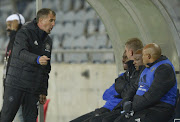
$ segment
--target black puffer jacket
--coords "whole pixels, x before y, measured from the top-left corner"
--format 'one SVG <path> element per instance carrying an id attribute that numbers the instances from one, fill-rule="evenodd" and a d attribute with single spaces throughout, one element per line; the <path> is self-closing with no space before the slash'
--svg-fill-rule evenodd
<path id="1" fill-rule="evenodd" d="M 4 73 L 7 73 L 3 75 L 6 75 L 7 75 L 8 68 L 9 68 L 11 57 L 12 52 L 15 39 L 16 33 L 17 31 L 12 30 L 10 33 L 10 37 L 9 35 L 10 39 L 10 40 L 6 49 L 6 51 L 5 55 L 7 63 L 4 68 L 6 69 L 6 72 Z M 4 83 L 5 79 L 4 79 L 3 84 L 4 86 L 5 82 Z M 5 77 L 3 76 L 5 78 L 6 76 Z"/>
<path id="2" fill-rule="evenodd" d="M 42 56 L 45 55 L 50 58 L 51 58 L 52 41 L 51 39 L 46 32 L 42 31 L 37 25 L 36 20 L 35 18 L 33 21 L 27 23 L 17 32 L 14 44 L 13 51 L 9 68 L 5 85 L 8 86 L 16 88 L 32 93 L 42 94 L 47 95 L 47 93 L 49 74 L 51 69 L 50 60 L 46 66 L 41 66 L 41 65 L 37 63 L 37 60 L 38 56 Z"/>
<path id="3" fill-rule="evenodd" d="M 140 72 L 141 71 L 137 71 L 134 66 L 133 61 L 134 60 L 131 60 L 127 62 L 128 68 L 126 72 L 121 76 L 116 79 L 115 80 L 115 89 L 118 94 L 119 92 L 119 98 L 123 98 L 126 93 L 129 89 L 130 88 L 130 84 L 134 84 L 137 79 L 139 78 Z"/>

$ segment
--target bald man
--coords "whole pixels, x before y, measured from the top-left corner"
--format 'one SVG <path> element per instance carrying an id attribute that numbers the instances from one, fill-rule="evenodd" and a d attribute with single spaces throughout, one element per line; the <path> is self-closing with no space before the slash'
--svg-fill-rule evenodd
<path id="1" fill-rule="evenodd" d="M 161 55 L 161 49 L 158 44 L 153 43 L 146 45 L 143 49 L 143 63 L 146 67 L 142 72 L 141 74 L 137 85 L 132 86 L 131 91 L 130 89 L 126 95 L 126 97 L 123 101 L 123 105 L 128 102 L 124 102 L 125 101 L 131 100 L 131 98 L 133 98 L 132 100 L 131 109 L 134 113 L 134 116 L 133 114 L 127 118 L 123 115 L 122 115 L 115 120 L 115 122 L 133 122 L 137 121 L 142 122 L 168 122 L 171 118 L 174 112 L 175 104 L 176 100 L 177 84 L 176 78 L 173 65 L 168 59 L 167 57 Z"/>

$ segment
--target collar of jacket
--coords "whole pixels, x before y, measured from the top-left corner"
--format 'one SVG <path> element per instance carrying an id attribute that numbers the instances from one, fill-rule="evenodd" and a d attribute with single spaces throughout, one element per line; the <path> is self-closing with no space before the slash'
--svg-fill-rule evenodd
<path id="1" fill-rule="evenodd" d="M 125 63 L 128 65 L 128 69 L 134 69 L 135 68 L 134 63 L 133 65 L 134 60 L 130 60 Z"/>
<path id="2" fill-rule="evenodd" d="M 15 39 L 12 40 L 13 37 L 14 39 L 17 31 L 13 30 L 11 30 L 10 33 L 9 38 L 10 36 L 10 41 L 14 41 Z"/>
<path id="3" fill-rule="evenodd" d="M 36 17 L 33 21 L 33 23 L 35 27 L 35 29 L 40 37 L 40 38 L 42 41 L 46 38 L 48 34 L 44 31 L 39 28 L 36 21 Z"/>
<path id="4" fill-rule="evenodd" d="M 167 58 L 166 56 L 161 55 L 161 57 L 152 63 L 150 63 L 146 64 L 150 67 L 149 68 L 158 62 L 164 60 L 168 59 Z"/>
<path id="5" fill-rule="evenodd" d="M 127 61 L 126 63 L 128 66 L 127 72 L 129 72 L 129 75 L 132 75 L 132 72 L 136 70 L 134 65 L 133 62 L 135 61 L 132 60 Z"/>

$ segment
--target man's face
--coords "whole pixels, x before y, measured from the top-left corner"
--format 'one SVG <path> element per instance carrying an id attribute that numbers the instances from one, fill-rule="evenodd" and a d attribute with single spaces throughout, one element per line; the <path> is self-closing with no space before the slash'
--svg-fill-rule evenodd
<path id="1" fill-rule="evenodd" d="M 42 26 L 41 27 L 42 30 L 49 34 L 50 34 L 50 33 L 53 28 L 55 24 L 56 16 L 55 16 L 50 12 L 46 17 L 40 18 L 39 22 L 40 22 Z"/>
<path id="2" fill-rule="evenodd" d="M 146 50 L 143 49 L 143 53 L 142 57 L 143 61 L 143 64 L 146 66 L 149 62 L 148 54 L 147 54 Z"/>
<path id="3" fill-rule="evenodd" d="M 19 20 L 15 20 L 11 21 L 7 21 L 6 24 L 6 30 L 8 35 L 10 35 L 10 32 L 13 30 L 17 31 L 18 29 L 18 24 L 19 26 L 18 21 Z"/>
<path id="4" fill-rule="evenodd" d="M 127 60 L 127 57 L 125 53 L 124 52 L 122 59 L 123 66 L 124 70 L 127 70 L 128 69 L 128 65 L 126 64 Z"/>
<path id="5" fill-rule="evenodd" d="M 127 47 L 126 45 L 125 47 L 125 53 L 127 57 L 128 60 L 130 60 L 130 56 L 131 58 L 130 53 L 130 52 L 128 48 Z"/>
<path id="6" fill-rule="evenodd" d="M 139 71 L 139 66 L 143 65 L 142 54 L 134 54 L 134 62 L 133 63 L 137 71 L 138 69 Z"/>

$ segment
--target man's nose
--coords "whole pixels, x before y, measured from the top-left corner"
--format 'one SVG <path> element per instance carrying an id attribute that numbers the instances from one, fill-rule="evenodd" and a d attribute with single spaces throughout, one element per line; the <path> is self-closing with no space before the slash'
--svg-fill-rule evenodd
<path id="1" fill-rule="evenodd" d="M 6 30 L 10 30 L 10 27 L 8 26 L 7 25 Z"/>
<path id="2" fill-rule="evenodd" d="M 53 21 L 52 24 L 52 26 L 55 26 L 55 21 Z"/>

